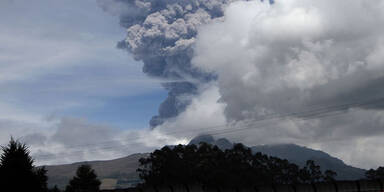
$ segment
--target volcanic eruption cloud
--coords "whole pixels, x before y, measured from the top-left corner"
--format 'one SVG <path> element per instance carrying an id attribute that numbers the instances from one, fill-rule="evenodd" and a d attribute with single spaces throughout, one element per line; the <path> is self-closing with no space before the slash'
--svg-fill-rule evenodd
<path id="1" fill-rule="evenodd" d="M 368 167 L 376 166 L 384 157 L 384 148 L 378 146 L 384 145 L 384 11 L 384 1 L 348 0 L 335 1 L 331 0 L 311 1 L 305 0 L 248 1 L 220 0 L 100 0 L 99 3 L 105 11 L 119 15 L 121 26 L 127 29 L 127 35 L 124 40 L 118 43 L 118 47 L 126 50 L 144 63 L 143 71 L 150 76 L 167 80 L 163 85 L 169 92 L 168 98 L 160 105 L 158 116 L 153 117 L 150 124 L 153 128 L 167 132 L 174 131 L 174 136 L 181 136 L 189 131 L 200 130 L 199 133 L 212 133 L 248 144 L 295 143 L 323 150 L 339 157 L 351 164 Z"/>

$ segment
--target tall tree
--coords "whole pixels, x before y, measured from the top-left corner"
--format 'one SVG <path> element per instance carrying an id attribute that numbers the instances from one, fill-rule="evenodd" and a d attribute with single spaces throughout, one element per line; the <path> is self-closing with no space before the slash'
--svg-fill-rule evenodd
<path id="1" fill-rule="evenodd" d="M 324 181 L 329 181 L 327 182 L 335 181 L 335 177 L 337 176 L 337 173 L 331 170 L 326 170 L 324 173 Z"/>
<path id="2" fill-rule="evenodd" d="M 46 172 L 45 168 L 37 168 L 33 165 L 34 161 L 26 144 L 24 144 L 11 138 L 11 139 L 8 145 L 2 147 L 2 153 L 0 157 L 0 183 L 2 188 L 13 189 L 13 191 L 30 191 L 43 192 L 47 191 L 47 179 Z"/>
<path id="3" fill-rule="evenodd" d="M 300 171 L 299 176 L 302 182 L 307 183 L 313 183 L 318 182 L 325 178 L 322 173 L 321 170 L 320 166 L 315 164 L 316 163 L 312 160 L 308 160 L 306 163 L 306 166 L 302 169 Z"/>
<path id="4" fill-rule="evenodd" d="M 101 183 L 97 178 L 97 176 L 95 172 L 91 167 L 90 165 L 83 165 L 79 166 L 76 172 L 76 176 L 75 176 L 70 180 L 69 184 L 66 188 L 66 192 L 98 192 Z"/>

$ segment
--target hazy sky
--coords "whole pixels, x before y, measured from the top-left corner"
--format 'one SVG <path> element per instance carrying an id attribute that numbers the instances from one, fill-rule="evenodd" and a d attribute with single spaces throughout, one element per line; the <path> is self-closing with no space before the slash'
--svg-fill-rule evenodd
<path id="1" fill-rule="evenodd" d="M 117 18 L 103 12 L 94 0 L 87 0 L 77 1 L 73 0 L 59 1 L 38 0 L 34 1 L 20 0 L 8 0 L 0 2 L 0 63 L 1 67 L 0 74 L 0 112 L 2 121 L 39 121 L 46 117 L 53 117 L 58 118 L 66 116 L 87 119 L 91 122 L 106 123 L 123 129 L 147 127 L 148 117 L 157 113 L 157 106 L 166 95 L 159 87 L 159 83 L 143 75 L 141 71 L 141 63 L 135 62 L 129 54 L 115 48 L 116 44 L 124 35 L 124 29 L 119 27 Z"/>
<path id="2" fill-rule="evenodd" d="M 46 133 L 57 129 L 56 122 L 63 118 L 74 119 L 92 124 L 102 124 L 115 129 L 126 130 L 148 128 L 148 119 L 157 113 L 157 107 L 166 96 L 166 92 L 161 89 L 159 81 L 145 76 L 142 72 L 142 64 L 133 60 L 129 54 L 116 48 L 116 43 L 124 37 L 126 31 L 119 26 L 117 17 L 107 14 L 100 8 L 95 0 L 33 0 L 1 0 L 0 5 L 0 116 L 0 143 L 4 144 L 8 141 L 11 135 L 18 139 L 41 132 Z"/>

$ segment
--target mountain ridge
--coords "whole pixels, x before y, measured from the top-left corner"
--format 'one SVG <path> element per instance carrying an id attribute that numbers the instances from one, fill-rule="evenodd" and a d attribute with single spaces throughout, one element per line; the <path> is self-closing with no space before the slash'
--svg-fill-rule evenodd
<path id="1" fill-rule="evenodd" d="M 95 170 L 102 182 L 101 189 L 127 188 L 140 182 L 139 176 L 136 170 L 139 166 L 138 159 L 149 156 L 149 153 L 138 153 L 112 160 L 98 161 L 92 161 L 78 162 L 70 164 L 46 166 L 47 174 L 49 178 L 48 183 L 50 187 L 56 185 L 60 188 L 64 188 L 68 182 L 75 174 L 77 167 L 82 164 L 90 164 Z M 310 159 L 315 161 L 318 166 L 319 164 L 324 172 L 326 169 L 335 170 L 338 174 L 337 179 L 342 180 L 356 180 L 364 177 L 365 170 L 347 165 L 341 160 L 322 151 L 309 148 L 293 144 L 276 144 L 272 145 L 261 145 L 249 147 L 253 153 L 260 152 L 267 155 L 285 159 L 300 166 L 304 166 L 306 161 Z M 232 147 L 233 143 L 224 138 L 215 139 L 209 135 L 202 135 L 194 138 L 188 143 L 191 144 L 199 145 L 200 142 L 205 142 L 213 145 L 217 145 L 220 149 L 224 150 Z"/>

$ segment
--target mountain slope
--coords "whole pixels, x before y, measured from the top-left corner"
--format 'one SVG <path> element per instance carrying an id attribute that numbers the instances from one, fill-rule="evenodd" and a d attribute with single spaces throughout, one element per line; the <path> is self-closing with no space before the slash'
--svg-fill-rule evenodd
<path id="1" fill-rule="evenodd" d="M 278 157 L 282 159 L 287 159 L 287 160 L 300 166 L 304 166 L 307 160 L 314 160 L 322 169 L 324 171 L 328 169 L 332 170 L 338 173 L 337 179 L 344 180 L 354 180 L 358 179 L 363 178 L 366 170 L 354 167 L 347 165 L 341 160 L 331 156 L 323 151 L 315 150 L 305 147 L 300 146 L 293 144 L 280 144 L 278 145 L 263 145 L 250 147 L 254 153 L 259 152 L 267 155 L 272 156 Z M 201 135 L 191 140 L 190 144 L 194 144 L 196 145 L 202 142 L 208 143 L 213 145 L 217 145 L 221 149 L 226 149 L 230 148 L 234 145 L 225 138 L 221 138 L 216 140 L 210 135 Z"/>
<path id="2" fill-rule="evenodd" d="M 131 184 L 140 181 L 136 170 L 138 168 L 139 164 L 138 160 L 143 157 L 145 157 L 149 154 L 134 154 L 129 156 L 117 159 L 104 161 L 97 161 L 81 162 L 70 164 L 50 166 L 46 166 L 48 178 L 49 178 L 48 182 L 50 187 L 58 184 L 58 187 L 63 189 L 67 185 L 69 180 L 74 176 L 78 167 L 83 164 L 87 164 L 91 165 L 96 172 L 100 180 L 102 180 L 102 188 L 113 188 L 117 187 L 120 188 L 129 187 Z"/>
<path id="3" fill-rule="evenodd" d="M 275 156 L 280 158 L 289 160 L 291 162 L 296 164 L 300 166 L 304 166 L 307 160 L 314 160 L 322 169 L 324 171 L 328 169 L 332 170 L 338 173 L 337 179 L 344 180 L 353 180 L 363 178 L 366 170 L 354 167 L 347 165 L 341 160 L 337 158 L 331 156 L 323 151 L 315 150 L 305 147 L 300 146 L 293 144 L 281 144 L 277 145 L 267 145 L 257 146 L 251 147 L 253 152 L 260 152 L 271 156 Z"/>

